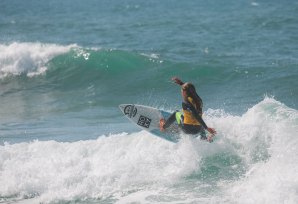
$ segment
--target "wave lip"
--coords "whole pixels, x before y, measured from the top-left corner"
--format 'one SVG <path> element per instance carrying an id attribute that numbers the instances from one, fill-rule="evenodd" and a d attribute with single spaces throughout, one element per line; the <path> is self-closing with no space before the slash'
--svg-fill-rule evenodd
<path id="1" fill-rule="evenodd" d="M 246 164 L 246 173 L 234 182 L 226 186 L 225 199 L 231 203 L 297 203 L 298 199 L 297 192 L 298 179 L 297 175 L 298 169 L 298 145 L 298 140 L 297 136 L 298 126 L 298 111 L 290 108 L 272 98 L 266 97 L 265 99 L 251 108 L 241 116 L 232 116 L 228 114 L 223 114 L 223 116 L 210 119 L 222 134 L 222 139 L 227 143 L 231 144 L 233 148 Z"/>
<path id="2" fill-rule="evenodd" d="M 12 75 L 19 75 L 24 74 L 30 77 L 42 74 L 46 72 L 47 70 L 46 64 L 54 57 L 61 54 L 68 52 L 71 48 L 78 47 L 75 45 L 71 45 L 65 46 L 53 44 L 35 43 L 19 43 L 15 42 L 8 45 L 0 44 L 0 79 Z"/>

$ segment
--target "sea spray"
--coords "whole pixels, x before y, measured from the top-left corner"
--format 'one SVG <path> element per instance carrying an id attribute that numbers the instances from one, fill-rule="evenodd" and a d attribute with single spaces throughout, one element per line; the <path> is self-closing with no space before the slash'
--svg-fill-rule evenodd
<path id="1" fill-rule="evenodd" d="M 271 98 L 267 98 L 246 113 L 244 118 L 252 117 L 258 126 L 254 125 L 250 127 L 254 135 L 249 139 L 242 137 L 250 135 L 239 135 L 246 153 L 245 158 L 250 164 L 247 172 L 243 178 L 233 184 L 229 189 L 229 193 L 232 199 L 238 203 L 292 203 L 296 203 L 298 199 L 297 191 L 298 179 L 298 158 L 292 155 L 297 155 L 298 151 L 298 141 L 297 137 L 298 125 L 298 111 L 287 107 L 283 104 Z M 249 121 L 245 123 L 249 125 Z"/>
<path id="2" fill-rule="evenodd" d="M 129 200 L 135 201 L 145 200 L 153 202 L 160 202 L 166 199 L 170 202 L 181 199 L 185 202 L 204 202 L 212 197 L 212 202 L 235 203 L 276 203 L 285 200 L 289 203 L 294 203 L 298 200 L 295 190 L 297 183 L 297 158 L 292 156 L 297 154 L 297 111 L 289 108 L 272 98 L 266 98 L 251 108 L 241 116 L 234 116 L 221 110 L 209 110 L 203 115 L 209 126 L 215 127 L 218 132 L 213 143 L 204 142 L 183 134 L 179 144 L 170 143 L 144 131 L 129 134 L 125 133 L 102 136 L 95 140 L 91 140 L 72 142 L 38 141 L 15 144 L 6 144 L 0 147 L 1 183 L 5 183 L 0 190 L 2 199 L 7 200 L 28 197 L 44 202 L 80 199 L 124 201 Z M 19 165 L 23 168 L 14 168 Z"/>

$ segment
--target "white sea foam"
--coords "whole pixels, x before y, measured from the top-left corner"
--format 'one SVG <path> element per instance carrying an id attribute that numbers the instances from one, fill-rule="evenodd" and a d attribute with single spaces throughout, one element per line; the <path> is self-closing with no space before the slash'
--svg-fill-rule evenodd
<path id="1" fill-rule="evenodd" d="M 6 199 L 34 197 L 34 202 L 47 202 L 60 200 L 113 199 L 119 203 L 133 202 L 150 203 L 162 202 L 225 203 L 298 203 L 298 174 L 298 134 L 298 115 L 297 110 L 291 109 L 271 98 L 267 98 L 250 109 L 243 116 L 233 116 L 222 111 L 208 110 L 205 115 L 206 122 L 210 127 L 215 127 L 218 132 L 216 141 L 211 144 L 184 136 L 182 140 L 176 144 L 163 140 L 144 131 L 131 134 L 116 134 L 108 136 L 101 136 L 96 140 L 81 141 L 69 143 L 50 141 L 38 141 L 0 146 L 0 184 L 0 198 Z M 207 168 L 216 168 L 215 172 L 210 175 L 206 174 Z M 236 157 L 236 162 L 229 162 Z M 221 155 L 232 155 L 227 158 Z M 194 174 L 192 179 L 186 178 Z"/>
<path id="2" fill-rule="evenodd" d="M 298 157 L 296 156 L 298 153 L 298 111 L 287 107 L 283 104 L 271 98 L 265 98 L 264 100 L 250 109 L 243 116 L 232 116 L 219 111 L 221 116 L 213 118 L 211 121 L 216 128 L 222 133 L 222 141 L 226 140 L 225 144 L 229 143 L 233 146 L 238 155 L 242 157 L 246 164 L 246 173 L 238 180 L 225 185 L 225 193 L 222 202 L 231 203 L 291 203 L 293 204 L 298 202 Z M 209 111 L 210 115 L 214 114 L 214 111 Z"/>
<path id="3" fill-rule="evenodd" d="M 30 77 L 41 74 L 45 73 L 47 69 L 46 65 L 49 60 L 56 56 L 68 52 L 71 48 L 78 47 L 75 45 L 71 45 L 65 46 L 53 44 L 33 43 L 19 43 L 15 42 L 10 44 L 0 44 L 0 79 L 9 75 L 16 75 L 25 74 Z"/>
<path id="4" fill-rule="evenodd" d="M 53 141 L 36 141 L 29 143 L 23 143 L 11 145 L 7 144 L 0 147 L 0 183 L 5 184 L 0 186 L 0 193 L 1 197 L 8 197 L 12 195 L 17 195 L 21 197 L 39 196 L 39 201 L 49 201 L 57 199 L 70 199 L 89 197 L 96 198 L 98 197 L 103 198 L 111 196 L 120 196 L 131 190 L 135 190 L 147 184 L 162 183 L 167 183 L 172 182 L 176 179 L 191 172 L 198 167 L 198 158 L 193 149 L 189 148 L 189 143 L 182 143 L 178 145 L 161 140 L 155 137 L 146 132 L 142 131 L 131 135 L 123 134 L 106 137 L 102 136 L 95 140 L 74 142 L 72 143 L 61 143 Z"/>
<path id="5" fill-rule="evenodd" d="M 255 2 L 251 2 L 251 5 L 254 6 L 259 6 L 259 3 Z"/>
<path id="6" fill-rule="evenodd" d="M 237 142 L 242 144 L 242 150 L 240 151 L 250 163 L 249 168 L 245 176 L 240 180 L 234 183 L 228 190 L 228 194 L 232 200 L 238 203 L 297 203 L 298 201 L 298 148 L 298 111 L 287 107 L 273 99 L 267 98 L 251 109 L 235 123 L 235 127 L 234 131 L 238 137 Z M 241 134 L 245 132 L 248 134 Z"/>

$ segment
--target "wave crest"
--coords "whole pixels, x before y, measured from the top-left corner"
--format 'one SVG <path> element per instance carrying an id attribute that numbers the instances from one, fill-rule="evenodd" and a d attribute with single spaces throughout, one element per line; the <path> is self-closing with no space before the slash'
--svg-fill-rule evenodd
<path id="1" fill-rule="evenodd" d="M 8 45 L 0 44 L 0 79 L 12 75 L 18 75 L 25 74 L 30 77 L 41 74 L 45 73 L 47 69 L 46 65 L 52 58 L 56 56 L 67 52 L 71 49 L 78 46 L 74 45 L 64 46 L 54 44 L 32 43 L 17 43 L 15 42 Z"/>

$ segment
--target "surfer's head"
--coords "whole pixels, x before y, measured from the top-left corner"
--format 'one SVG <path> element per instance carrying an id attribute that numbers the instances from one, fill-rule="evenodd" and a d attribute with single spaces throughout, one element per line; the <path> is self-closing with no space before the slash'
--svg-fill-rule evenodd
<path id="1" fill-rule="evenodd" d="M 173 77 L 172 80 L 177 84 L 181 86 L 181 91 L 184 101 L 189 101 L 189 99 L 187 98 L 191 97 L 194 101 L 196 103 L 196 107 L 202 107 L 202 101 L 200 97 L 198 95 L 196 91 L 195 87 L 192 83 L 186 82 L 187 83 L 182 82 L 179 78 L 175 77 Z"/>
<path id="2" fill-rule="evenodd" d="M 197 108 L 201 108 L 202 104 L 202 100 L 201 99 L 198 95 L 196 91 L 195 87 L 192 83 L 186 82 L 181 85 L 181 90 L 182 96 L 184 100 L 184 101 L 189 102 L 189 97 L 193 99 L 195 103 Z"/>
<path id="3" fill-rule="evenodd" d="M 184 97 L 189 98 L 187 97 L 195 98 L 196 94 L 197 96 L 195 86 L 191 83 L 187 82 L 185 83 L 182 85 L 181 84 L 181 89 L 183 97 L 186 98 Z"/>

